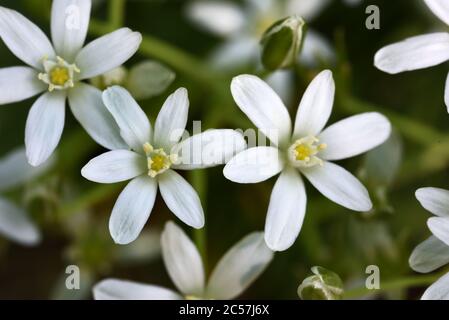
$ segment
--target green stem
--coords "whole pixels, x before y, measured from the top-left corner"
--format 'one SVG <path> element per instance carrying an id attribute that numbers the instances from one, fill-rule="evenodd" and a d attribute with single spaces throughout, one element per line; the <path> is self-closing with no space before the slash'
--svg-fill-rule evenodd
<path id="1" fill-rule="evenodd" d="M 445 274 L 447 273 L 447 271 L 431 275 L 423 275 L 406 277 L 387 281 L 381 283 L 380 289 L 376 290 L 372 290 L 362 287 L 346 291 L 344 294 L 344 299 L 353 299 L 362 297 L 371 294 L 375 293 L 376 294 L 389 291 L 401 289 L 405 289 L 413 287 L 429 285 L 436 281 Z"/>
<path id="2" fill-rule="evenodd" d="M 108 18 L 111 28 L 116 29 L 120 28 L 124 25 L 125 11 L 126 1 L 124 0 L 108 0 L 110 1 L 108 9 Z"/>
<path id="3" fill-rule="evenodd" d="M 207 209 L 206 205 L 207 195 L 207 175 L 205 170 L 195 170 L 190 172 L 190 176 L 191 180 L 193 186 L 197 192 L 202 202 L 203 208 L 204 213 L 205 211 L 205 220 L 207 216 L 206 215 Z M 194 230 L 194 235 L 193 235 L 195 243 L 203 259 L 204 267 L 207 271 L 207 231 L 206 227 L 201 228 L 203 229 L 198 229 Z"/>

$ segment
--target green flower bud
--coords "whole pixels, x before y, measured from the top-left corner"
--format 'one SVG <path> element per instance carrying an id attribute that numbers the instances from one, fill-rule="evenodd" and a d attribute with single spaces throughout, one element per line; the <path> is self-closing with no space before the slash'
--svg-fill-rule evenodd
<path id="1" fill-rule="evenodd" d="M 343 293 L 343 284 L 341 278 L 335 273 L 322 267 L 316 266 L 311 268 L 314 275 L 306 278 L 298 288 L 298 293 L 299 297 L 303 300 L 338 300 L 342 299 Z"/>
<path id="2" fill-rule="evenodd" d="M 271 71 L 290 67 L 294 64 L 300 51 L 303 40 L 305 29 L 305 21 L 299 16 L 295 15 L 278 21 L 274 24 L 263 34 L 261 42 L 262 48 L 262 62 L 265 68 Z"/>

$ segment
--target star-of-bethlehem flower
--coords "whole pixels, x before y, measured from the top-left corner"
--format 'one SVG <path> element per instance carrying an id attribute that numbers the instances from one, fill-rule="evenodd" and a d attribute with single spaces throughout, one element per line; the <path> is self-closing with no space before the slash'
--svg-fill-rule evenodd
<path id="1" fill-rule="evenodd" d="M 375 56 L 375 66 L 382 71 L 392 74 L 421 69 L 431 67 L 442 63 L 449 60 L 449 32 L 438 32 L 412 37 L 405 40 L 385 47 L 379 50 Z M 423 0 L 434 14 L 445 23 L 449 26 L 449 1 L 445 0 Z M 449 74 L 445 86 L 445 103 L 449 113 Z"/>
<path id="2" fill-rule="evenodd" d="M 90 161 L 82 170 L 82 175 L 89 180 L 101 183 L 113 183 L 133 179 L 120 195 L 112 211 L 109 226 L 112 237 L 119 244 L 128 244 L 137 238 L 149 217 L 153 207 L 158 187 L 167 206 L 178 218 L 191 227 L 202 228 L 204 224 L 204 215 L 200 200 L 195 190 L 176 170 L 190 170 L 206 168 L 226 163 L 234 154 L 246 148 L 246 143 L 241 133 L 231 130 L 209 130 L 182 140 L 187 122 L 189 105 L 187 90 L 182 88 L 173 93 L 165 102 L 156 120 L 154 132 L 148 119 L 143 111 L 127 91 L 123 87 L 113 86 L 103 93 L 103 102 L 118 124 L 122 137 L 127 144 L 128 148 L 116 148 L 112 151 L 105 153 Z"/>
<path id="3" fill-rule="evenodd" d="M 51 26 L 52 44 L 44 33 L 34 24 L 18 12 L 0 6 L 0 36 L 10 51 L 30 67 L 19 66 L 0 69 L 0 104 L 5 104 L 22 101 L 45 91 L 32 106 L 26 123 L 25 140 L 27 158 L 31 165 L 38 166 L 47 160 L 58 144 L 63 130 L 65 118 L 65 102 L 67 98 L 71 109 L 75 117 L 96 142 L 107 148 L 115 148 L 125 145 L 118 132 L 118 128 L 102 103 L 100 91 L 82 81 L 102 74 L 119 66 L 128 60 L 137 50 L 141 42 L 141 35 L 127 28 L 123 28 L 99 38 L 83 47 L 90 19 L 91 0 L 55 0 L 52 5 Z"/>
<path id="4" fill-rule="evenodd" d="M 272 192 L 265 227 L 265 239 L 269 247 L 276 251 L 286 250 L 293 244 L 301 229 L 305 213 L 306 203 L 306 193 L 300 173 L 306 177 L 322 194 L 331 200 L 351 210 L 364 212 L 373 208 L 367 190 L 355 177 L 343 168 L 329 161 L 344 159 L 358 155 L 383 143 L 390 135 L 391 125 L 385 117 L 378 113 L 365 113 L 348 118 L 334 124 L 323 131 L 324 127 L 330 116 L 334 100 L 335 86 L 331 71 L 326 70 L 320 73 L 308 87 L 299 106 L 293 132 L 290 116 L 282 101 L 268 85 L 257 77 L 250 75 L 240 75 L 232 81 L 231 90 L 237 104 L 253 123 L 271 142 L 273 146 L 261 146 L 248 149 L 238 154 L 230 160 L 224 169 L 224 175 L 230 180 L 240 183 L 258 183 L 281 173 Z"/>
<path id="5" fill-rule="evenodd" d="M 431 272 L 449 263 L 449 191 L 436 188 L 423 188 L 416 191 L 416 197 L 424 208 L 437 216 L 428 219 L 427 224 L 433 235 L 417 246 L 411 255 L 409 261 L 411 268 L 418 272 L 423 273 Z M 421 299 L 428 300 L 449 300 L 449 273 L 447 273 L 426 290 Z"/>
<path id="6" fill-rule="evenodd" d="M 204 269 L 200 255 L 192 241 L 187 236 L 174 222 L 167 222 L 161 237 L 162 254 L 165 265 L 171 279 L 181 293 L 177 293 L 171 290 L 161 287 L 114 279 L 106 279 L 97 284 L 92 291 L 96 300 L 167 300 L 190 299 L 215 299 L 220 300 L 233 299 L 242 293 L 251 283 L 257 279 L 266 268 L 273 258 L 273 253 L 265 244 L 262 233 L 255 232 L 245 237 L 231 248 L 221 259 L 212 273 L 206 286 Z"/>

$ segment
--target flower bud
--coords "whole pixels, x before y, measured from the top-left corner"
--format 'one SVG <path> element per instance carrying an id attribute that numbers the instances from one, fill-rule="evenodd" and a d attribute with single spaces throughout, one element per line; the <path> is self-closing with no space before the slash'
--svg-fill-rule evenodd
<path id="1" fill-rule="evenodd" d="M 287 68 L 293 65 L 297 59 L 303 40 L 305 28 L 305 22 L 300 16 L 294 15 L 278 21 L 274 24 L 263 34 L 261 42 L 262 48 L 262 63 L 267 70 L 274 71 L 274 70 Z"/>
<path id="2" fill-rule="evenodd" d="M 298 293 L 299 297 L 303 300 L 341 300 L 344 290 L 342 281 L 339 276 L 335 273 L 322 267 L 316 266 L 311 268 L 314 275 L 306 278 L 298 288 Z"/>

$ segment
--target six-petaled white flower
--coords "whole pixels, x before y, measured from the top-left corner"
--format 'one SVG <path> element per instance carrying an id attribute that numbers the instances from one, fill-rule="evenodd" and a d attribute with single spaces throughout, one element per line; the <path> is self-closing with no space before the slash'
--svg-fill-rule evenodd
<path id="1" fill-rule="evenodd" d="M 300 173 L 304 175 L 324 196 L 345 207 L 357 211 L 369 211 L 372 207 L 368 192 L 358 179 L 341 167 L 328 161 L 350 158 L 367 151 L 383 143 L 390 135 L 391 125 L 385 117 L 378 113 L 365 113 L 348 118 L 334 124 L 323 131 L 331 113 L 335 91 L 335 86 L 331 72 L 327 70 L 320 73 L 311 83 L 305 93 L 299 106 L 293 133 L 290 115 L 281 100 L 267 84 L 256 76 L 242 75 L 233 79 L 231 87 L 233 96 L 237 104 L 253 123 L 275 145 L 270 147 L 254 147 L 240 153 L 230 160 L 224 169 L 224 175 L 230 180 L 240 183 L 258 183 L 281 173 L 272 192 L 265 228 L 265 239 L 270 248 L 277 251 L 286 250 L 293 244 L 299 233 L 304 219 L 306 204 L 306 193 Z"/>
<path id="2" fill-rule="evenodd" d="M 30 218 L 28 213 L 22 208 L 3 197 L 0 197 L 0 234 L 15 242 L 28 246 L 34 245 L 38 244 L 41 238 L 40 232 Z M 45 165 L 35 168 L 28 164 L 24 148 L 19 148 L 9 153 L 0 160 L 0 192 L 4 192 L 9 191 L 26 183 L 44 172 L 52 164 L 49 160 Z"/>
<path id="3" fill-rule="evenodd" d="M 0 69 L 0 104 L 6 104 L 24 100 L 47 90 L 32 106 L 27 120 L 25 135 L 26 154 L 31 165 L 38 166 L 47 160 L 58 144 L 63 130 L 65 118 L 65 102 L 67 98 L 73 114 L 94 140 L 104 147 L 113 148 L 124 146 L 124 142 L 120 137 L 117 126 L 102 103 L 100 91 L 82 81 L 102 74 L 119 66 L 129 59 L 137 50 L 141 42 L 141 35 L 127 28 L 123 28 L 99 38 L 83 47 L 89 23 L 91 0 L 55 0 L 52 5 L 51 22 L 51 32 L 53 45 L 39 28 L 18 12 L 0 6 L 0 36 L 10 51 L 30 67 L 20 66 Z M 69 8 L 78 8 L 75 11 Z"/>
<path id="4" fill-rule="evenodd" d="M 409 261 L 411 268 L 418 272 L 423 273 L 431 272 L 449 263 L 449 191 L 437 188 L 423 188 L 416 191 L 416 197 L 424 208 L 437 216 L 428 219 L 427 224 L 433 235 L 417 246 L 411 255 Z M 424 300 L 449 300 L 449 273 L 447 273 L 427 289 L 421 298 Z"/>
<path id="5" fill-rule="evenodd" d="M 113 209 L 109 225 L 111 234 L 116 243 L 127 244 L 136 239 L 149 217 L 153 207 L 158 187 L 167 206 L 180 220 L 194 228 L 202 228 L 204 224 L 204 215 L 199 197 L 190 184 L 174 170 L 191 170 L 205 168 L 223 164 L 236 153 L 246 148 L 246 142 L 241 134 L 233 130 L 210 130 L 190 137 L 179 142 L 183 135 L 187 123 L 189 104 L 187 90 L 182 88 L 173 93 L 166 101 L 158 115 L 153 133 L 151 125 L 144 112 L 124 88 L 116 86 L 110 88 L 103 93 L 103 101 L 119 126 L 121 135 L 128 145 L 128 148 L 115 149 L 92 160 L 82 169 L 82 175 L 89 180 L 101 183 L 113 183 L 133 179 L 120 195 Z"/>
<path id="6" fill-rule="evenodd" d="M 106 279 L 97 284 L 93 290 L 95 299 L 100 300 L 167 300 L 190 299 L 217 299 L 222 300 L 235 298 L 243 292 L 251 283 L 255 281 L 266 268 L 273 258 L 273 253 L 265 244 L 262 233 L 255 232 L 245 237 L 230 249 L 218 263 L 206 284 L 203 264 L 199 253 L 196 247 L 183 231 L 173 222 L 168 222 L 161 237 L 161 242 L 163 258 L 166 268 L 173 282 L 181 293 L 177 293 L 171 290 L 159 286 L 143 284 L 115 279 Z"/>
<path id="7" fill-rule="evenodd" d="M 449 32 L 439 32 L 416 36 L 394 44 L 386 46 L 378 51 L 375 56 L 375 66 L 382 71 L 392 74 L 421 69 L 431 67 L 442 63 L 449 60 Z M 423 0 L 433 13 L 449 26 L 449 1 L 445 0 Z M 449 113 L 449 74 L 445 86 L 445 103 Z"/>

